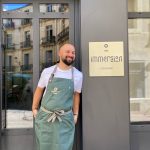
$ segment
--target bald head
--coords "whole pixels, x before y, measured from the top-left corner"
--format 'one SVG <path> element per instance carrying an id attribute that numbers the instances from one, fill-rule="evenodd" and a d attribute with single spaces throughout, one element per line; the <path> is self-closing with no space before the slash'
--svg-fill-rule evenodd
<path id="1" fill-rule="evenodd" d="M 64 45 L 60 47 L 59 52 L 58 54 L 60 58 L 60 62 L 66 64 L 68 66 L 69 66 L 74 62 L 75 56 L 75 47 L 71 44 L 67 44 L 69 43 L 65 44 Z"/>
<path id="2" fill-rule="evenodd" d="M 62 45 L 59 50 L 59 51 L 68 49 L 69 50 L 70 49 L 75 51 L 75 49 L 74 45 L 68 43 L 63 45 Z"/>

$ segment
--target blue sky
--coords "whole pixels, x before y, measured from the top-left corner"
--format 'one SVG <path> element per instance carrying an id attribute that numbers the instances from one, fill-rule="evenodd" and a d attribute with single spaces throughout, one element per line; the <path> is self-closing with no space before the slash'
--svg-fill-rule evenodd
<path id="1" fill-rule="evenodd" d="M 14 10 L 18 8 L 20 8 L 27 5 L 28 4 L 3 4 L 3 11 L 9 11 Z"/>

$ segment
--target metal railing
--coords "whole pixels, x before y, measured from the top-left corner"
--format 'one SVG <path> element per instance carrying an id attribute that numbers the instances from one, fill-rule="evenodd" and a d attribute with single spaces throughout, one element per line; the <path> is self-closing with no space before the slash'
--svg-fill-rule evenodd
<path id="1" fill-rule="evenodd" d="M 32 41 L 30 40 L 25 41 L 20 43 L 21 48 L 31 48 L 32 46 Z"/>
<path id="2" fill-rule="evenodd" d="M 6 66 L 2 69 L 5 70 L 7 72 L 14 72 L 16 68 L 16 66 Z"/>
<path id="3" fill-rule="evenodd" d="M 55 36 L 50 36 L 42 38 L 42 45 L 47 44 L 55 44 Z"/>
<path id="4" fill-rule="evenodd" d="M 31 64 L 27 65 L 21 65 L 21 70 L 24 71 L 31 71 L 33 67 L 33 65 Z"/>
<path id="5" fill-rule="evenodd" d="M 8 44 L 4 45 L 4 48 L 7 50 L 14 50 L 15 48 L 15 44 L 13 42 L 12 44 Z"/>
<path id="6" fill-rule="evenodd" d="M 65 37 L 65 39 L 68 38 L 69 38 L 69 26 L 67 27 L 63 30 L 57 35 L 57 42 L 62 41 Z"/>
<path id="7" fill-rule="evenodd" d="M 21 25 L 27 25 L 30 24 L 28 25 L 32 24 L 32 23 L 31 19 L 22 19 L 21 21 Z"/>
<path id="8" fill-rule="evenodd" d="M 15 23 L 13 22 L 7 22 L 9 23 L 5 23 L 4 26 L 6 29 L 14 29 L 15 27 Z"/>

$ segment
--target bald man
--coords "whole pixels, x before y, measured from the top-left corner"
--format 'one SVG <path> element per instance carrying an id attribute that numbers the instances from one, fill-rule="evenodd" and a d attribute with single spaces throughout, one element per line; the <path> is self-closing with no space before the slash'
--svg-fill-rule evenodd
<path id="1" fill-rule="evenodd" d="M 59 63 L 51 67 L 44 69 L 42 73 L 35 92 L 33 99 L 32 109 L 33 115 L 35 119 L 35 131 L 37 146 L 37 150 L 72 150 L 74 138 L 75 125 L 77 122 L 79 110 L 80 96 L 82 85 L 83 76 L 81 72 L 74 67 L 72 65 L 75 59 L 75 47 L 71 44 L 64 44 L 59 50 L 58 54 L 59 58 Z M 38 107 L 41 99 L 41 104 L 40 108 Z"/>

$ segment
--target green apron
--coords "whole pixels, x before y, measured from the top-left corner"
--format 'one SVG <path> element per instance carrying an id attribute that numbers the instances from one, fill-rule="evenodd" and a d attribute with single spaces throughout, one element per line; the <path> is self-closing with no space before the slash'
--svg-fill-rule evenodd
<path id="1" fill-rule="evenodd" d="M 72 70 L 72 79 L 59 78 L 55 78 L 55 76 L 54 75 L 57 69 L 57 64 L 49 80 L 48 86 L 47 87 L 46 92 L 42 99 L 41 106 L 35 119 L 35 131 L 37 147 L 37 150 L 72 150 L 74 138 L 75 126 L 74 122 L 72 109 L 73 105 L 73 95 L 74 91 L 73 74 L 73 67 Z"/>

